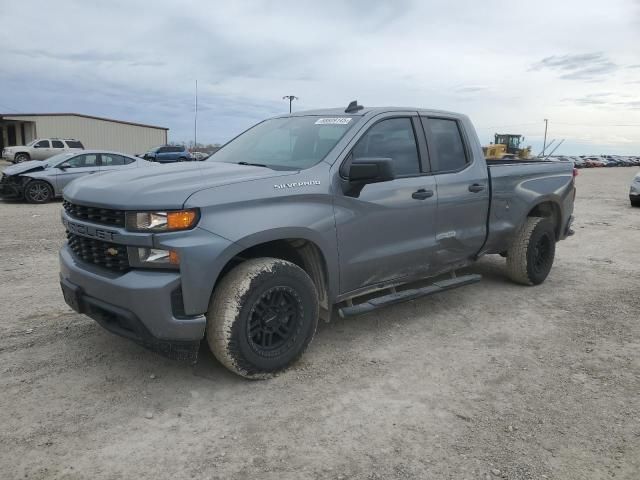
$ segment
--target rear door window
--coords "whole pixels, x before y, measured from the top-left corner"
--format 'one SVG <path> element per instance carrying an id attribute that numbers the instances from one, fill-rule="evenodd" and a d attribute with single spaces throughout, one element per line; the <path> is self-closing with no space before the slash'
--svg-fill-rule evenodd
<path id="1" fill-rule="evenodd" d="M 426 123 L 427 136 L 429 141 L 430 156 L 433 173 L 462 170 L 468 162 L 459 126 L 457 121 L 452 119 L 428 118 L 422 118 L 423 124 Z"/>
<path id="2" fill-rule="evenodd" d="M 64 145 L 62 141 L 56 140 L 52 140 L 52 148 L 64 148 Z"/>

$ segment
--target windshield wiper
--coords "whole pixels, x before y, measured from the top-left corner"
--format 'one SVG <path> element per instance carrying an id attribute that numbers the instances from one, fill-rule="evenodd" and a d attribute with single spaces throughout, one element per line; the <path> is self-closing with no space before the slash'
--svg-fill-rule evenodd
<path id="1" fill-rule="evenodd" d="M 253 163 L 244 161 L 241 161 L 236 163 L 240 165 L 255 166 L 269 168 L 267 165 L 258 163 Z"/>

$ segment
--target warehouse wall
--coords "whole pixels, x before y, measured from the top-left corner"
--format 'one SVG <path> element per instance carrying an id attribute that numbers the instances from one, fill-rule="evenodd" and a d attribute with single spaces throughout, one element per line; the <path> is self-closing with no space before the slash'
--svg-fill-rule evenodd
<path id="1" fill-rule="evenodd" d="M 104 149 L 118 151 L 131 154 L 143 153 L 152 147 L 165 144 L 167 140 L 167 131 L 163 129 L 140 126 L 77 116 L 43 116 L 22 116 L 13 118 L 5 116 L 5 120 L 15 120 L 35 122 L 36 135 L 40 138 L 54 137 L 65 138 L 72 138 L 80 140 L 87 149 Z"/>

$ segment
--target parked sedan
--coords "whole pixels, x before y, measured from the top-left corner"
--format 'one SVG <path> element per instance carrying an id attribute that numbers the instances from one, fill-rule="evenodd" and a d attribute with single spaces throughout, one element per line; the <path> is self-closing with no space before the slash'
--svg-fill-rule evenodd
<path id="1" fill-rule="evenodd" d="M 142 159 L 115 152 L 85 150 L 80 152 L 69 152 L 56 155 L 44 161 L 30 161 L 11 166 L 5 169 L 0 180 L 0 197 L 6 198 L 23 199 L 30 203 L 45 203 L 56 197 L 60 197 L 65 186 L 75 179 L 94 173 L 156 165 Z"/>

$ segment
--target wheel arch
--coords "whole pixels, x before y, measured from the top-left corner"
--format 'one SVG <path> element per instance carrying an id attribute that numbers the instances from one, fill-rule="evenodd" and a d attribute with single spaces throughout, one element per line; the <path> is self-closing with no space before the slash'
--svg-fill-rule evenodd
<path id="1" fill-rule="evenodd" d="M 332 286 L 337 279 L 333 276 L 328 260 L 328 255 L 316 240 L 302 235 L 292 235 L 271 237 L 265 237 L 261 236 L 246 239 L 236 242 L 244 248 L 230 257 L 220 271 L 214 286 L 214 291 L 220 281 L 229 271 L 242 262 L 252 258 L 267 257 L 277 258 L 291 262 L 305 271 L 312 280 L 317 289 L 320 306 L 323 310 L 330 311 L 332 300 L 335 296 Z"/>
<path id="2" fill-rule="evenodd" d="M 553 222 L 556 240 L 560 240 L 562 229 L 562 211 L 560 205 L 557 201 L 550 199 L 545 199 L 532 207 L 527 214 L 526 217 L 539 217 L 548 218 Z"/>
<path id="3" fill-rule="evenodd" d="M 56 192 L 55 187 L 50 180 L 44 178 L 36 177 L 27 177 L 25 178 L 29 178 L 24 185 L 23 190 L 23 195 L 24 195 L 28 186 L 32 183 L 36 181 L 39 181 L 45 183 L 50 187 L 52 195 L 52 199 L 56 197 Z"/>

